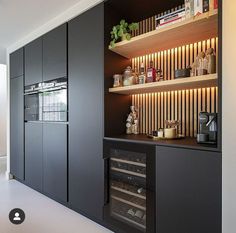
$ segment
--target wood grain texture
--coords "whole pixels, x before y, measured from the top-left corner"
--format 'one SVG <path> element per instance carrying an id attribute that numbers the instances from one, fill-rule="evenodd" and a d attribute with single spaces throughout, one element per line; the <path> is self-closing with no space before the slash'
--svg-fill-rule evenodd
<path id="1" fill-rule="evenodd" d="M 197 41 L 203 40 L 217 36 L 218 32 L 218 11 L 214 10 L 200 15 L 169 26 L 155 30 L 146 33 L 146 26 L 145 20 L 139 23 L 139 27 L 140 35 L 132 38 L 130 41 L 124 41 L 117 43 L 115 47 L 110 50 L 121 55 L 128 58 L 133 58 L 141 55 L 148 54 L 158 51 L 184 45 L 184 44 L 193 43 Z"/>

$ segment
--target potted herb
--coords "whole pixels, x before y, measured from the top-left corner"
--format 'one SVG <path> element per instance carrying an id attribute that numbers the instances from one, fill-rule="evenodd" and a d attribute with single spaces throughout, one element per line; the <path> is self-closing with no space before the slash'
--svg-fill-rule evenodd
<path id="1" fill-rule="evenodd" d="M 131 37 L 131 32 L 138 29 L 138 23 L 134 23 L 128 24 L 124 19 L 122 20 L 121 20 L 119 25 L 114 26 L 111 32 L 111 37 L 112 41 L 110 42 L 110 46 L 111 48 L 115 47 L 115 43 L 120 40 L 122 41 L 125 40 L 130 40 L 132 36 Z"/>

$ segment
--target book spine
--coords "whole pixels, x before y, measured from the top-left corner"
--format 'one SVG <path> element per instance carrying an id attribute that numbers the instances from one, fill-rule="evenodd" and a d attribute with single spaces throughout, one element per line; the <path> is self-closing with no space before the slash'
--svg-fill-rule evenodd
<path id="1" fill-rule="evenodd" d="M 218 0 L 214 0 L 214 9 L 218 9 Z"/>
<path id="2" fill-rule="evenodd" d="M 194 0 L 194 16 L 195 16 L 199 15 L 203 13 L 203 0 Z"/>
<path id="3" fill-rule="evenodd" d="M 209 0 L 203 0 L 203 12 L 205 13 L 209 11 L 210 9 L 210 5 Z"/>

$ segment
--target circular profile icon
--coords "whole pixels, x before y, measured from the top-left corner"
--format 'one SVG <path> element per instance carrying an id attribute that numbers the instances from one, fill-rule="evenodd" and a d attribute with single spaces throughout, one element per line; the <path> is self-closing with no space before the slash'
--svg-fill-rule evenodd
<path id="1" fill-rule="evenodd" d="M 12 209 L 9 214 L 9 219 L 11 222 L 12 223 L 17 225 L 23 223 L 25 219 L 25 214 L 23 210 L 18 208 L 14 208 L 16 209 Z"/>

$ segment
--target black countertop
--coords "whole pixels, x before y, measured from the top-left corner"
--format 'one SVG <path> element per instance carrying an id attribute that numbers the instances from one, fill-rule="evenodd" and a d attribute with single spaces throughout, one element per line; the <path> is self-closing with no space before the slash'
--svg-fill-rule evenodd
<path id="1" fill-rule="evenodd" d="M 115 141 L 126 142 L 144 144 L 173 147 L 180 148 L 184 148 L 198 150 L 213 151 L 220 152 L 216 145 L 198 144 L 195 138 L 191 138 L 187 137 L 183 139 L 167 140 L 159 140 L 150 138 L 146 135 L 143 134 L 139 135 L 123 135 L 107 137 L 104 137 L 105 140 Z"/>

